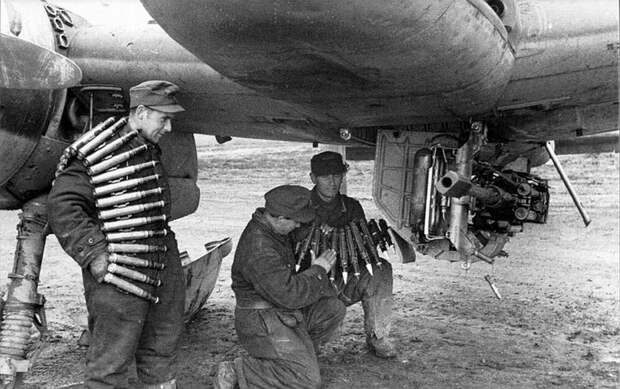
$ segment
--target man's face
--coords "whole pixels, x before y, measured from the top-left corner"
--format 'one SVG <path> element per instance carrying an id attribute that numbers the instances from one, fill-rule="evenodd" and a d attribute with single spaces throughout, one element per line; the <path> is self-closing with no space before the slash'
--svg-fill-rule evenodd
<path id="1" fill-rule="evenodd" d="M 299 227 L 300 223 L 294 220 L 284 217 L 280 216 L 275 219 L 276 221 L 273 226 L 276 233 L 283 235 L 286 235 L 293 231 L 294 229 Z"/>
<path id="2" fill-rule="evenodd" d="M 167 133 L 171 132 L 171 121 L 174 117 L 174 113 L 167 113 L 159 111 L 143 106 L 139 106 L 137 110 L 137 115 L 141 131 L 140 132 L 144 138 L 155 144 L 156 144 L 160 141 L 161 137 Z"/>
<path id="3" fill-rule="evenodd" d="M 329 202 L 333 200 L 338 194 L 344 177 L 344 173 L 324 175 L 318 176 L 311 173 L 310 175 L 313 183 L 316 187 L 319 197 L 324 201 Z"/>

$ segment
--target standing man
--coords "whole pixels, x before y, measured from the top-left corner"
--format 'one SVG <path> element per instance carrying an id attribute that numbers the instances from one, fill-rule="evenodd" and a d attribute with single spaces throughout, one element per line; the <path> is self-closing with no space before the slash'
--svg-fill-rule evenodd
<path id="1" fill-rule="evenodd" d="M 86 360 L 84 387 L 92 389 L 136 387 L 129 383 L 129 367 L 135 362 L 140 388 L 176 389 L 175 373 L 172 369 L 182 328 L 185 297 L 184 278 L 175 237 L 168 224 L 170 217 L 170 190 L 166 173 L 160 161 L 161 152 L 157 144 L 162 136 L 171 131 L 171 121 L 176 113 L 184 111 L 175 98 L 178 86 L 166 81 L 146 81 L 130 89 L 130 114 L 102 133 L 108 137 L 103 144 L 111 147 L 96 148 L 95 143 L 87 142 L 89 133 L 84 135 L 75 154 L 77 158 L 70 160 L 60 168 L 49 196 L 49 224 L 64 250 L 82 267 L 82 272 L 91 338 Z"/>
<path id="2" fill-rule="evenodd" d="M 232 288 L 236 295 L 235 326 L 240 342 L 249 353 L 249 357 L 236 358 L 233 362 L 221 362 L 213 385 L 217 389 L 232 389 L 238 384 L 241 389 L 254 388 L 274 389 L 279 388 L 318 388 L 322 384 L 316 353 L 317 347 L 321 344 L 327 342 L 343 320 L 345 312 L 344 304 L 337 298 L 335 289 L 331 286 L 327 273 L 335 263 L 335 251 L 329 250 L 312 260 L 309 269 L 295 274 L 295 260 L 290 233 L 304 223 L 314 220 L 314 213 L 310 205 L 310 191 L 300 186 L 285 185 L 274 188 L 265 194 L 265 207 L 257 209 L 240 237 L 232 267 Z"/>
<path id="3" fill-rule="evenodd" d="M 386 260 L 381 259 L 381 267 L 372 264 L 373 276 L 368 272 L 364 266 L 360 266 L 361 273 L 359 278 L 350 276 L 345 286 L 341 273 L 336 281 L 337 286 L 340 291 L 339 298 L 348 306 L 361 301 L 364 313 L 364 327 L 366 335 L 366 341 L 369 348 L 377 356 L 383 358 L 392 358 L 396 356 L 396 350 L 389 336 L 393 298 L 392 293 L 393 288 L 392 267 Z M 358 201 L 339 192 L 348 168 L 340 154 L 332 151 L 326 151 L 312 157 L 310 177 L 314 186 L 311 193 L 311 202 L 315 211 L 317 224 L 325 228 L 341 228 L 353 221 L 362 220 L 366 221 L 363 209 Z"/>

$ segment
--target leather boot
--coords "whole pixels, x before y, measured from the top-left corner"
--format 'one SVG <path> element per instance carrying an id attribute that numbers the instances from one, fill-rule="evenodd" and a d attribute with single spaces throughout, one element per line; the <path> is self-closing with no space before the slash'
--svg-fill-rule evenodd
<path id="1" fill-rule="evenodd" d="M 378 357 L 387 359 L 396 357 L 396 349 L 392 341 L 387 337 L 379 339 L 375 338 L 367 338 L 367 344 L 370 350 Z"/>
<path id="2" fill-rule="evenodd" d="M 235 389 L 237 386 L 238 380 L 236 372 L 233 361 L 223 361 L 218 364 L 218 369 L 217 374 L 213 381 L 213 385 L 214 389 Z"/>
<path id="3" fill-rule="evenodd" d="M 391 323 L 392 301 L 392 295 L 383 297 L 375 296 L 367 297 L 362 300 L 362 305 L 364 313 L 364 325 L 366 336 L 366 341 L 369 348 L 377 357 L 384 358 L 394 358 L 396 355 L 396 349 L 389 337 Z"/>

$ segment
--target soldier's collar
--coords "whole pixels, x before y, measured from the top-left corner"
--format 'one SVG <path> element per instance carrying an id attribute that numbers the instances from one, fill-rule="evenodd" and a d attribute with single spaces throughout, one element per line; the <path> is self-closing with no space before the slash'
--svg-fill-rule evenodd
<path id="1" fill-rule="evenodd" d="M 347 209 L 342 196 L 339 192 L 336 196 L 332 201 L 326 202 L 320 198 L 315 185 L 311 191 L 311 203 L 315 208 L 322 207 L 332 209 L 337 208 L 335 207 L 340 206 L 343 213 L 346 212 Z"/>

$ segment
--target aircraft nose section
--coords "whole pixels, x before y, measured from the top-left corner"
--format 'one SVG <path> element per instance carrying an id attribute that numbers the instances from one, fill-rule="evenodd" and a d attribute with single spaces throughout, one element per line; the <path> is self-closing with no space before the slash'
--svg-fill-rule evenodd
<path id="1" fill-rule="evenodd" d="M 19 38 L 0 33 L 0 81 L 0 88 L 17 89 L 64 89 L 76 85 L 81 81 L 82 75 L 80 68 L 72 61 L 65 57 L 50 50 Z"/>
<path id="2" fill-rule="evenodd" d="M 218 71 L 237 82 L 275 98 L 307 105 L 338 116 L 352 106 L 359 105 L 348 111 L 385 110 L 388 105 L 394 116 L 419 110 L 427 114 L 445 114 L 465 116 L 488 110 L 495 102 L 509 80 L 514 58 L 506 30 L 497 14 L 482 0 L 455 1 L 439 0 L 382 1 L 360 0 L 341 2 L 326 0 L 289 1 L 275 0 L 260 0 L 249 2 L 221 0 L 194 1 L 142 0 L 148 11 L 172 37 Z"/>

